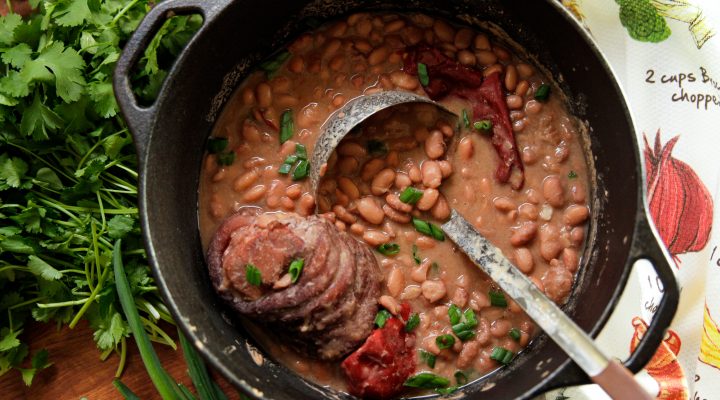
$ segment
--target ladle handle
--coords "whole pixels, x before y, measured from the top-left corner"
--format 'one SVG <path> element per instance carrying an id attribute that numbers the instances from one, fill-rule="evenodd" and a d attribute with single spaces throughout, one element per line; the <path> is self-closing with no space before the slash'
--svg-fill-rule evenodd
<path id="1" fill-rule="evenodd" d="M 606 368 L 600 374 L 591 377 L 592 381 L 599 385 L 613 400 L 651 400 L 655 398 L 639 385 L 632 373 L 619 362 L 615 360 L 611 360 Z"/>

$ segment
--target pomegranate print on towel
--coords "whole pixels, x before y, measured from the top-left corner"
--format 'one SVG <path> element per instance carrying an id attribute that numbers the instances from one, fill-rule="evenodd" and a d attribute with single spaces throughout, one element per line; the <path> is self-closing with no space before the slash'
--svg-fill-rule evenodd
<path id="1" fill-rule="evenodd" d="M 672 330 L 668 330 L 668 337 L 664 339 L 654 356 L 645 367 L 648 374 L 658 383 L 659 389 L 657 395 L 657 400 L 686 400 L 689 398 L 688 393 L 687 379 L 677 358 L 681 347 L 681 340 L 677 333 Z M 632 321 L 634 332 L 631 342 L 630 347 L 631 352 L 634 352 L 639 342 L 647 330 L 648 326 L 643 319 L 639 317 L 635 317 Z"/>
<path id="2" fill-rule="evenodd" d="M 679 254 L 699 251 L 705 247 L 709 239 L 713 215 L 713 204 L 709 191 L 690 166 L 684 162 L 672 157 L 672 151 L 681 136 L 676 136 L 662 146 L 659 129 L 655 136 L 654 147 L 650 148 L 647 137 L 644 136 L 645 147 L 644 154 L 647 172 L 647 192 L 650 212 L 660 235 L 676 263 L 680 263 Z"/>

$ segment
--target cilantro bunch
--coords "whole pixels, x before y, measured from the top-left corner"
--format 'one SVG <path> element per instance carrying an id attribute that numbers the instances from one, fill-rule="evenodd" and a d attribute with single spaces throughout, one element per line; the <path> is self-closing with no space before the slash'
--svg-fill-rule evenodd
<path id="1" fill-rule="evenodd" d="M 32 356 L 31 368 L 20 368 L 21 363 L 29 357 L 27 345 L 21 342 L 21 334 L 31 320 L 75 326 L 86 318 L 94 331 L 93 337 L 104 359 L 115 353 L 119 353 L 118 375 L 122 372 L 127 338 L 131 332 L 118 300 L 112 263 L 113 244 L 117 238 L 124 242 L 122 256 L 134 303 L 139 311 L 143 327 L 152 340 L 175 347 L 174 342 L 158 324 L 162 320 L 172 323 L 171 317 L 162 302 L 148 268 L 140 234 L 137 203 L 137 162 L 130 134 L 118 113 L 111 82 L 113 70 L 123 45 L 153 4 L 145 0 L 32 0 L 34 13 L 24 18 L 12 13 L 0 18 L 0 376 L 17 368 L 28 386 L 37 371 L 48 366 L 48 352 L 40 351 Z M 152 42 L 136 69 L 133 80 L 138 98 L 147 102 L 154 98 L 172 60 L 200 25 L 199 17 L 171 17 Z"/>

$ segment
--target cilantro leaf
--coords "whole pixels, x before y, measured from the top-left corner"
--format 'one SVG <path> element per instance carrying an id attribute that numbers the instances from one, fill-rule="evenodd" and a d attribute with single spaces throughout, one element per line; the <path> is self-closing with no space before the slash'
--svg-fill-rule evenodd
<path id="1" fill-rule="evenodd" d="M 57 94 L 66 102 L 71 102 L 79 99 L 86 82 L 82 74 L 82 69 L 86 66 L 83 59 L 73 48 L 65 48 L 61 42 L 55 42 L 44 49 L 36 59 L 25 62 L 20 74 L 21 78 L 29 82 L 40 81 L 51 81 L 54 75 Z"/>
<path id="2" fill-rule="evenodd" d="M 20 342 L 17 337 L 23 330 L 12 331 L 8 328 L 3 328 L 0 331 L 0 352 L 8 351 L 19 346 Z"/>
<path id="3" fill-rule="evenodd" d="M 91 12 L 88 6 L 87 0 L 66 0 L 61 2 L 59 6 L 56 6 L 54 15 L 56 23 L 61 26 L 69 26 L 67 27 L 77 26 L 83 23 L 87 18 L 91 16 Z"/>
<path id="4" fill-rule="evenodd" d="M 44 140 L 49 139 L 48 131 L 53 131 L 62 126 L 63 120 L 53 111 L 40 102 L 40 96 L 36 95 L 31 105 L 24 110 L 20 126 L 20 132 L 27 136 L 31 136 L 36 140 Z"/>
<path id="5" fill-rule="evenodd" d="M 132 218 L 126 216 L 118 215 L 108 221 L 108 233 L 111 238 L 116 239 L 122 238 L 125 236 L 132 230 L 134 222 Z"/>
<path id="6" fill-rule="evenodd" d="M 124 321 L 119 313 L 115 312 L 100 321 L 96 321 L 99 325 L 93 326 L 95 330 L 93 336 L 99 348 L 104 350 L 113 348 L 116 344 L 120 342 L 122 338 L 128 336 L 129 332 L 129 329 L 126 322 Z"/>
<path id="7" fill-rule="evenodd" d="M 2 61 L 13 66 L 17 68 L 21 68 L 24 64 L 27 61 L 31 58 L 32 50 L 28 44 L 24 43 L 19 44 L 6 50 L 2 55 Z"/>
<path id="8" fill-rule="evenodd" d="M 118 110 L 118 106 L 114 97 L 112 85 L 110 82 L 91 82 L 88 87 L 88 93 L 91 99 L 94 103 L 94 110 L 105 119 L 116 115 Z"/>
<path id="9" fill-rule="evenodd" d="M 60 279 L 63 275 L 62 273 L 38 257 L 31 255 L 28 258 L 28 267 L 32 273 L 41 277 L 46 280 L 56 280 Z"/>
<path id="10" fill-rule="evenodd" d="M 25 174 L 28 170 L 28 166 L 26 162 L 19 158 L 14 157 L 10 157 L 6 154 L 0 155 L 0 183 L 3 182 L 10 187 L 16 188 L 20 187 L 21 181 Z"/>
<path id="11" fill-rule="evenodd" d="M 5 16 L 0 16 L 0 44 L 7 45 L 11 45 L 13 42 L 14 32 L 16 28 L 22 24 L 22 17 L 17 14 L 9 14 Z"/>

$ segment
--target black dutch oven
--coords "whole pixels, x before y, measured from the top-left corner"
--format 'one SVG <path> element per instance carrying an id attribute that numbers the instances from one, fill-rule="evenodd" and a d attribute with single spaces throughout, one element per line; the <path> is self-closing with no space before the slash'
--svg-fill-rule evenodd
<path id="1" fill-rule="evenodd" d="M 556 1 L 446 0 L 442 1 L 374 0 L 367 1 L 331 0 L 259 1 L 241 0 L 171 0 L 155 5 L 127 44 L 115 70 L 115 94 L 134 137 L 140 163 L 140 207 L 146 250 L 160 290 L 178 325 L 213 366 L 250 397 L 268 399 L 339 398 L 352 397 L 311 383 L 259 353 L 248 333 L 212 291 L 200 243 L 197 211 L 199 178 L 204 145 L 219 112 L 239 82 L 262 59 L 308 28 L 307 21 L 331 19 L 362 10 L 420 11 L 458 21 L 492 21 L 549 69 L 569 97 L 573 114 L 589 124 L 589 167 L 596 173 L 592 183 L 593 215 L 579 280 L 565 309 L 580 327 L 596 337 L 614 309 L 636 259 L 650 259 L 664 287 L 664 296 L 646 334 L 625 365 L 633 372 L 639 371 L 653 356 L 677 308 L 678 288 L 665 250 L 660 246 L 646 211 L 643 168 L 630 115 L 617 81 L 602 55 L 583 28 Z M 589 379 L 555 344 L 541 335 L 518 359 L 509 366 L 463 388 L 460 392 L 470 398 L 529 398 L 553 388 L 588 383 Z M 131 91 L 128 75 L 161 24 L 172 15 L 202 13 L 204 24 L 179 57 L 152 107 L 139 107 Z"/>

